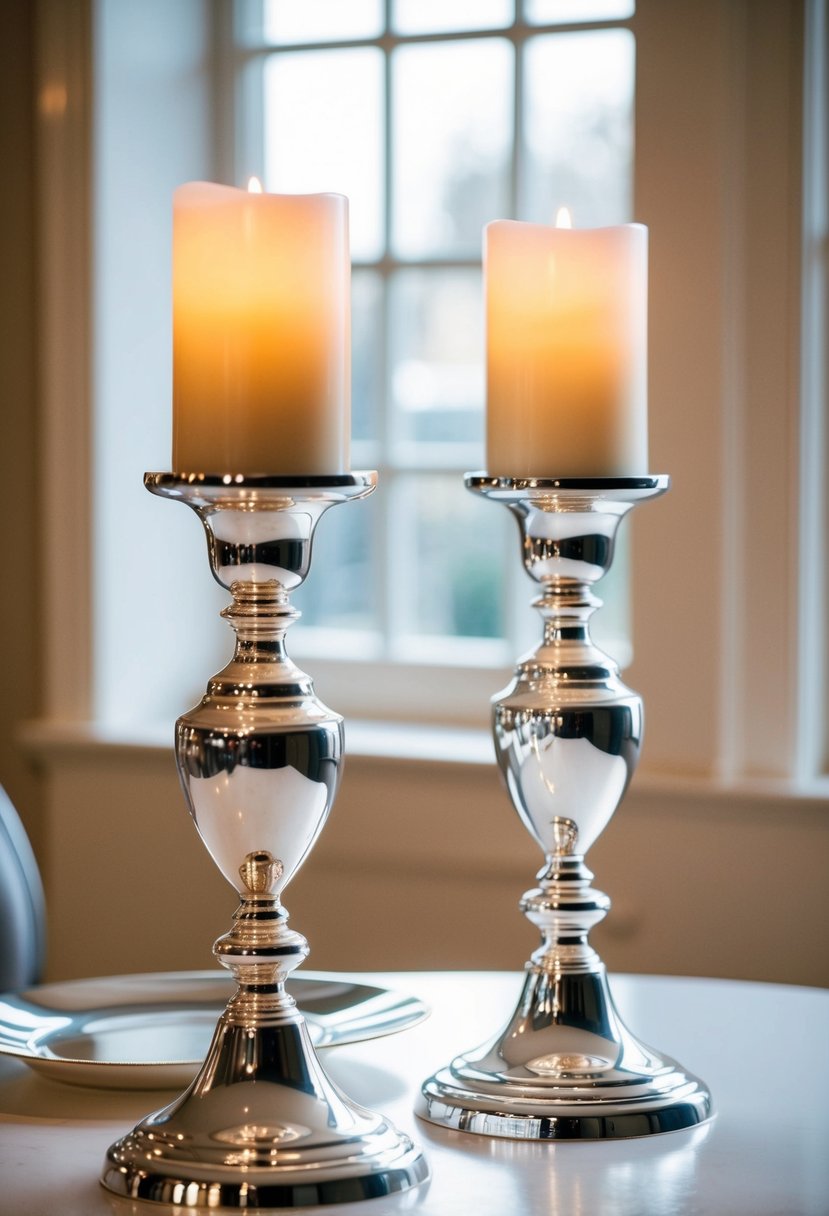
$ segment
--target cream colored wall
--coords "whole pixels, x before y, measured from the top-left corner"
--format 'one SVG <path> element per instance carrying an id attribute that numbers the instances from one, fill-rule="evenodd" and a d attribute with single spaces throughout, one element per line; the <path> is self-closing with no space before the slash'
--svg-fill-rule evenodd
<path id="1" fill-rule="evenodd" d="M 305 933 L 313 947 L 309 965 L 320 969 L 520 968 L 538 939 L 516 907 L 542 862 L 510 806 L 494 765 L 451 764 L 351 756 L 333 813 L 313 853 L 285 896 L 294 927 Z M 829 908 L 829 842 L 825 803 L 749 793 L 711 794 L 702 807 L 699 787 L 673 788 L 637 780 L 589 859 L 598 886 L 614 899 L 610 918 L 593 936 L 611 970 L 708 975 L 829 986 L 829 958 L 824 947 Z M 178 787 L 171 750 L 112 748 L 105 752 L 81 746 L 52 750 L 57 758 L 50 785 L 45 875 L 51 910 L 49 975 L 56 977 L 211 965 L 210 944 L 228 925 L 237 901 L 197 838 Z"/>

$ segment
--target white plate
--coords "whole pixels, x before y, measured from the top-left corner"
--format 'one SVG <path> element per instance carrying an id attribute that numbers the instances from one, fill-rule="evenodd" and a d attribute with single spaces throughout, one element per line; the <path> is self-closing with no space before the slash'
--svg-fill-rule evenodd
<path id="1" fill-rule="evenodd" d="M 56 983 L 0 995 L 0 1054 L 12 1055 L 54 1080 L 99 1088 L 150 1089 L 180 1087 L 190 1082 L 206 1053 L 218 1016 L 234 990 L 234 981 L 223 971 L 138 974 Z M 428 1007 L 419 999 L 329 973 L 301 973 L 286 985 L 306 1017 L 316 1047 L 335 1046 L 402 1031 L 428 1016 Z"/>

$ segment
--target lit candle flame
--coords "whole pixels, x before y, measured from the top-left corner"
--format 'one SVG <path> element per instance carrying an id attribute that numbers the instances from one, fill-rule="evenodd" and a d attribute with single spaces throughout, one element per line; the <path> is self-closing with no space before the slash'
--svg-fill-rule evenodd
<path id="1" fill-rule="evenodd" d="M 572 229 L 572 218 L 569 208 L 565 206 L 560 206 L 556 212 L 555 221 L 556 228 Z"/>
<path id="2" fill-rule="evenodd" d="M 262 194 L 263 192 L 263 188 L 259 178 L 255 176 L 251 176 L 248 182 L 247 189 L 249 193 Z"/>

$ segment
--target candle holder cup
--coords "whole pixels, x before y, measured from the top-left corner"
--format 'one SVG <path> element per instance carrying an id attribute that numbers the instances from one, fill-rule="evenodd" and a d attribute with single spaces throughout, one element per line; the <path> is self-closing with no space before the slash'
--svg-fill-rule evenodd
<path id="1" fill-rule="evenodd" d="M 535 888 L 524 894 L 520 908 L 542 934 L 542 943 L 529 960 L 518 1007 L 501 1035 L 481 1048 L 459 1056 L 424 1083 L 416 1113 L 441 1126 L 485 1135 L 532 1140 L 597 1139 L 638 1136 L 681 1129 L 700 1123 L 711 1114 L 711 1097 L 703 1084 L 671 1059 L 640 1043 L 622 1021 L 614 1005 L 604 965 L 587 941 L 589 932 L 608 912 L 609 898 L 594 888 L 583 857 L 612 817 L 635 769 L 642 741 L 642 699 L 622 683 L 616 663 L 591 642 L 588 619 L 601 602 L 590 588 L 610 567 L 618 525 L 634 504 L 667 491 L 668 477 L 517 479 L 470 473 L 465 480 L 469 490 L 505 504 L 519 521 L 525 569 L 543 590 L 535 603 L 545 623 L 541 646 L 520 660 L 512 683 L 493 700 L 493 729 L 497 759 L 516 811 L 546 857 Z"/>
<path id="2" fill-rule="evenodd" d="M 210 681 L 202 703 L 179 719 L 176 728 L 176 761 L 187 804 L 205 846 L 241 899 L 231 930 L 215 943 L 214 954 L 239 985 L 221 1016 L 203 1066 L 187 1091 L 167 1107 L 149 1116 L 108 1150 L 101 1182 L 114 1193 L 191 1209 L 299 1207 L 364 1199 L 409 1189 L 428 1177 L 425 1160 L 409 1139 L 381 1116 L 359 1106 L 334 1087 L 319 1062 L 304 1019 L 284 985 L 309 952 L 305 938 L 289 927 L 281 893 L 312 847 L 328 815 L 340 778 L 343 749 L 343 719 L 316 699 L 311 680 L 286 656 L 285 631 L 299 616 L 288 597 L 307 575 L 315 526 L 328 507 L 372 492 L 377 475 L 364 473 L 325 477 L 214 477 L 154 473 L 144 478 L 150 492 L 183 501 L 198 513 L 206 530 L 212 574 L 234 599 L 222 614 L 238 634 L 233 660 Z"/>

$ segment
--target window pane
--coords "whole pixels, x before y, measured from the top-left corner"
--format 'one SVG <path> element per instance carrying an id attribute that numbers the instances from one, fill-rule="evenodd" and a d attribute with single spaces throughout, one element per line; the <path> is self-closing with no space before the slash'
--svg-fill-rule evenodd
<path id="1" fill-rule="evenodd" d="M 264 111 L 265 175 L 268 190 L 292 193 L 339 192 L 350 198 L 351 255 L 358 259 L 376 258 L 382 250 L 382 131 L 383 55 L 375 47 L 341 50 L 270 55 L 264 69 Z"/>
<path id="2" fill-rule="evenodd" d="M 634 37 L 627 29 L 537 36 L 526 45 L 524 149 L 520 217 L 543 223 L 552 223 L 556 209 L 561 205 L 570 207 L 575 227 L 586 227 L 618 223 L 630 217 L 632 186 L 632 117 L 635 56 Z"/>
<path id="3" fill-rule="evenodd" d="M 389 284 L 390 397 L 394 411 L 391 426 L 395 455 L 401 461 L 427 463 L 430 451 L 423 451 L 423 445 L 441 445 L 446 448 L 463 445 L 454 462 L 461 467 L 479 467 L 483 457 L 483 324 L 480 270 L 413 270 L 397 272 Z"/>
<path id="4" fill-rule="evenodd" d="M 623 19 L 633 16 L 635 9 L 634 0 L 526 0 L 526 18 L 529 23 L 545 24 Z"/>
<path id="5" fill-rule="evenodd" d="M 503 565 L 505 532 L 512 523 L 506 511 L 492 511 L 492 504 L 467 492 L 459 475 L 436 473 L 398 476 L 393 486 L 393 516 L 396 537 L 393 588 L 396 598 L 394 619 L 399 641 L 420 637 L 496 639 L 505 634 L 505 615 Z"/>
<path id="6" fill-rule="evenodd" d="M 482 226 L 490 219 L 507 214 L 509 194 L 508 181 L 512 119 L 512 88 L 513 54 L 510 44 L 501 39 L 480 39 L 467 42 L 443 42 L 400 47 L 393 54 L 393 240 L 395 251 L 403 257 L 454 256 L 480 257 Z"/>
<path id="7" fill-rule="evenodd" d="M 467 0 L 393 0 L 393 24 L 396 32 L 409 34 L 461 30 L 497 28 L 511 23 L 513 19 L 514 0 L 477 0 L 473 5 Z"/>
<path id="8" fill-rule="evenodd" d="M 319 0 L 264 0 L 262 17 L 264 36 L 267 42 L 279 44 L 320 41 L 333 41 L 378 36 L 383 30 L 383 0 Z"/>
<path id="9" fill-rule="evenodd" d="M 378 336 L 382 334 L 383 285 L 379 275 L 365 270 L 353 270 L 352 278 L 352 437 L 355 442 L 376 440 L 380 431 L 378 423 L 382 396 L 381 386 L 382 348 Z"/>
<path id="10" fill-rule="evenodd" d="M 302 619 L 295 632 L 301 631 L 303 625 L 354 631 L 366 631 L 378 628 L 375 616 L 374 557 L 376 549 L 372 539 L 377 509 L 377 494 L 366 500 L 343 504 L 329 510 L 317 526 L 313 544 L 313 560 L 307 581 L 291 597 L 292 601 L 302 612 Z"/>

